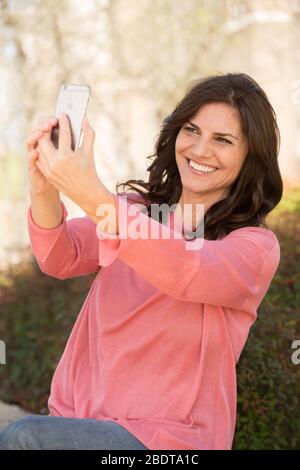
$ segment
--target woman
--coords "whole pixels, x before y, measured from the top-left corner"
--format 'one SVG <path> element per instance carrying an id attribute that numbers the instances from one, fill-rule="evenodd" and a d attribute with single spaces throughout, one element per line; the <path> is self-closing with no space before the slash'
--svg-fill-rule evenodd
<path id="1" fill-rule="evenodd" d="M 93 152 L 94 132 L 87 122 L 83 123 L 84 138 L 82 147 L 74 153 L 70 147 L 70 132 L 66 116 L 60 118 L 60 143 L 57 151 L 50 142 L 50 134 L 55 119 L 39 125 L 31 132 L 27 140 L 31 203 L 28 212 L 29 231 L 34 255 L 43 273 L 62 279 L 98 272 L 73 329 L 53 378 L 49 400 L 50 416 L 29 416 L 9 425 L 0 436 L 0 448 L 16 449 L 231 449 L 236 421 L 236 366 L 252 325 L 280 261 L 280 248 L 277 238 L 265 223 L 265 217 L 281 201 L 283 186 L 278 166 L 279 136 L 275 113 L 265 93 L 248 74 L 228 74 L 207 77 L 194 83 L 163 124 L 158 139 L 148 182 L 129 180 L 126 184 L 133 192 L 111 193 L 96 175 Z M 60 190 L 85 210 L 87 216 L 66 221 L 67 212 L 59 197 Z M 154 217 L 151 209 L 157 204 L 175 205 L 166 224 Z M 150 226 L 159 232 L 159 237 L 135 236 Z M 183 231 L 182 222 L 192 229 L 192 240 Z M 160 232 L 164 224 L 171 236 L 164 238 Z M 104 217 L 106 208 L 112 208 L 109 219 Z M 202 207 L 200 216 L 196 209 Z"/>

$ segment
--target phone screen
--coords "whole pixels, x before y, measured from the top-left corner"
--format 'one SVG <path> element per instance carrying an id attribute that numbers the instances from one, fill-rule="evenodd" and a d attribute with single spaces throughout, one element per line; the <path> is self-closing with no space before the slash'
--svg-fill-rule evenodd
<path id="1" fill-rule="evenodd" d="M 62 84 L 59 90 L 54 116 L 58 118 L 61 113 L 65 113 L 68 117 L 71 131 L 71 146 L 72 150 L 76 150 L 79 147 L 81 138 L 82 131 L 81 129 L 82 121 L 86 113 L 91 90 L 88 85 L 66 84 Z M 54 146 L 58 149 L 59 135 L 59 124 L 52 129 L 51 138 Z"/>

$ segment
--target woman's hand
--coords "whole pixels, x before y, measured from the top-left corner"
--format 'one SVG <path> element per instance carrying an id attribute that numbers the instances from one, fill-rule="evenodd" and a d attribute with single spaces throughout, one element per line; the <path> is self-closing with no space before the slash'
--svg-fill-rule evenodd
<path id="1" fill-rule="evenodd" d="M 100 204 L 112 204 L 115 209 L 115 202 L 113 194 L 108 190 L 100 180 L 97 174 L 94 159 L 94 153 L 93 148 L 95 136 L 95 132 L 89 124 L 87 118 L 84 118 L 82 125 L 83 135 L 83 141 L 81 147 L 73 151 L 71 147 L 71 131 L 68 118 L 66 114 L 62 114 L 59 118 L 59 140 L 57 150 L 54 146 L 51 140 L 51 132 L 47 132 L 39 139 L 37 148 L 39 155 L 36 160 L 36 164 L 39 170 L 49 183 L 64 194 L 82 208 L 96 223 L 102 219 L 96 217 L 97 209 Z"/>
<path id="2" fill-rule="evenodd" d="M 28 172 L 30 193 L 36 195 L 42 195 L 58 193 L 58 190 L 50 183 L 39 169 L 36 163 L 39 156 L 39 150 L 37 149 L 39 140 L 45 135 L 48 134 L 51 136 L 52 127 L 56 125 L 58 120 L 53 116 L 46 116 L 40 118 L 35 126 L 30 130 L 26 141 L 27 155 L 27 166 Z"/>

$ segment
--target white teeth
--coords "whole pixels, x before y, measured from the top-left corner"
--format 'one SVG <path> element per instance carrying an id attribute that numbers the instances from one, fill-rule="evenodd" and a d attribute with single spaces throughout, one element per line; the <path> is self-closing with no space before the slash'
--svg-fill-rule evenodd
<path id="1" fill-rule="evenodd" d="M 198 164 L 191 160 L 189 160 L 189 165 L 193 167 L 194 169 L 199 170 L 203 172 L 208 173 L 213 172 L 217 170 L 216 168 L 209 167 Z"/>

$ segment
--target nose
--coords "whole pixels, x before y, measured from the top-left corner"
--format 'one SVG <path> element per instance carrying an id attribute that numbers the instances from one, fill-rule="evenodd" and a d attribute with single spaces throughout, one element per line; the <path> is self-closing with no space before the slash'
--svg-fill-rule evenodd
<path id="1" fill-rule="evenodd" d="M 191 157 L 192 157 L 197 160 L 197 158 L 202 158 L 204 157 L 209 158 L 214 155 L 213 154 L 213 150 L 211 148 L 209 138 L 206 138 L 202 136 L 199 136 L 197 140 L 193 145 L 191 149 Z"/>

